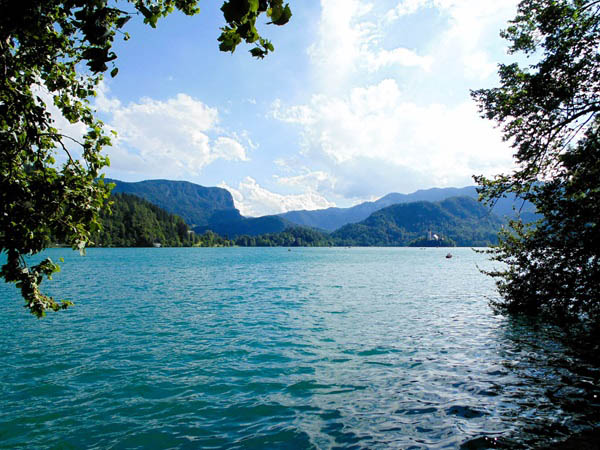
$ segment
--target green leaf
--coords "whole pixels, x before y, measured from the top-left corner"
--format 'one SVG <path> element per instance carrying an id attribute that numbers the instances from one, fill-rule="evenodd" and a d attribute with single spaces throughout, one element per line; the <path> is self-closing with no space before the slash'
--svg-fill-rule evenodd
<path id="1" fill-rule="evenodd" d="M 277 25 L 283 25 L 287 23 L 290 19 L 292 15 L 291 10 L 288 3 L 283 7 L 280 3 L 272 7 L 268 15 L 272 18 L 270 23 Z"/>
<path id="2" fill-rule="evenodd" d="M 250 50 L 250 52 L 252 55 L 254 57 L 262 59 L 263 58 L 267 55 L 267 52 L 259 47 L 255 47 Z"/>

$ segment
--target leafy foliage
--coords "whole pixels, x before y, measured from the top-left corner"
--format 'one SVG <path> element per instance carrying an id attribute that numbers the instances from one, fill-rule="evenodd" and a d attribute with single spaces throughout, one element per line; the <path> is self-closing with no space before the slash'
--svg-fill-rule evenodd
<path id="1" fill-rule="evenodd" d="M 492 179 L 476 177 L 481 186 L 481 195 L 487 202 L 493 202 L 507 193 L 516 193 L 534 205 L 542 217 L 536 224 L 527 224 L 513 220 L 510 228 L 501 234 L 499 246 L 491 252 L 494 259 L 506 263 L 506 269 L 492 272 L 503 299 L 494 305 L 510 312 L 531 314 L 544 313 L 560 319 L 577 318 L 599 326 L 600 322 L 598 295 L 600 291 L 598 225 L 599 218 L 598 201 L 600 165 L 598 137 L 600 102 L 600 2 L 588 0 L 522 0 L 517 15 L 503 35 L 511 44 L 510 50 L 536 58 L 537 62 L 524 68 L 514 64 L 500 66 L 500 87 L 472 92 L 484 116 L 502 125 L 505 139 L 512 143 L 518 168 L 513 173 L 500 175 Z"/>
<path id="2" fill-rule="evenodd" d="M 235 245 L 233 241 L 228 240 L 209 230 L 201 235 L 196 235 L 194 245 L 198 247 L 229 247 Z"/>
<path id="3" fill-rule="evenodd" d="M 600 215 L 600 163 L 600 140 L 597 122 L 577 146 L 559 157 L 564 172 L 543 184 L 536 186 L 530 194 L 544 218 L 537 223 L 527 225 L 513 220 L 511 230 L 506 230 L 502 233 L 499 247 L 491 252 L 495 260 L 507 263 L 507 269 L 489 273 L 498 278 L 497 284 L 503 300 L 494 304 L 499 308 L 514 313 L 536 314 L 540 313 L 562 319 L 581 319 L 595 327 L 600 326 L 600 303 L 597 298 L 600 287 L 600 271 L 598 222 Z"/>
<path id="4" fill-rule="evenodd" d="M 54 238 L 82 251 L 90 242 L 91 235 L 99 230 L 99 212 L 109 194 L 109 186 L 98 180 L 101 169 L 110 162 L 101 153 L 102 148 L 111 142 L 100 121 L 95 118 L 89 102 L 104 73 L 110 69 L 111 77 L 119 72 L 115 64 L 117 56 L 111 49 L 117 33 L 128 39 L 129 35 L 122 30 L 133 16 L 141 16 L 146 24 L 155 27 L 159 19 L 177 9 L 190 16 L 198 12 L 198 0 L 130 0 L 123 2 L 131 11 L 122 10 L 105 0 L 7 0 L 2 3 L 0 18 L 0 252 L 6 252 L 7 260 L 0 273 L 7 282 L 14 282 L 20 290 L 30 311 L 40 318 L 48 309 L 55 310 L 67 307 L 70 302 L 58 302 L 40 291 L 40 283 L 58 270 L 58 265 L 48 259 L 29 268 L 23 256 L 37 253 L 47 247 Z M 255 26 L 257 18 L 264 12 L 276 26 L 286 23 L 291 15 L 290 8 L 279 0 L 229 0 L 223 6 L 226 24 L 219 39 L 221 49 L 233 52 L 240 42 L 256 43 L 251 55 L 261 58 L 274 49 L 272 44 L 258 34 Z M 56 127 L 46 101 L 53 104 L 67 121 L 83 125 L 88 130 L 83 137 L 63 135 Z M 57 151 L 63 152 L 64 164 L 57 163 Z M 76 154 L 71 145 L 77 143 Z"/>
<path id="5" fill-rule="evenodd" d="M 282 0 L 229 0 L 224 3 L 221 9 L 227 22 L 227 26 L 222 28 L 222 33 L 218 40 L 220 50 L 233 52 L 238 44 L 243 40 L 249 43 L 258 43 L 255 47 L 250 50 L 252 56 L 259 58 L 264 58 L 269 52 L 274 50 L 272 43 L 268 40 L 261 37 L 256 28 L 256 20 L 264 12 L 271 19 L 270 23 L 277 25 L 285 25 L 290 19 L 292 14 L 288 4 L 284 5 Z"/>

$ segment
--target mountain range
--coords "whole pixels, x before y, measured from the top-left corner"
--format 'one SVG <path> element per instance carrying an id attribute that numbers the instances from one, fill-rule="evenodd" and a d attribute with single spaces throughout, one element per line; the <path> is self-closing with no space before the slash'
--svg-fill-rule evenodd
<path id="1" fill-rule="evenodd" d="M 498 217 L 513 217 L 521 207 L 521 216 L 533 217 L 535 213 L 530 203 L 524 205 L 513 197 L 501 199 L 492 210 L 476 202 L 477 194 L 475 186 L 460 188 L 437 188 L 422 190 L 409 194 L 392 193 L 372 202 L 365 202 L 349 208 L 333 208 L 311 211 L 292 211 L 277 215 L 271 215 L 254 218 L 244 217 L 235 206 L 231 195 L 226 189 L 215 187 L 205 187 L 185 181 L 151 180 L 131 183 L 117 180 L 106 180 L 115 184 L 114 193 L 126 193 L 136 195 L 165 210 L 181 217 L 199 235 L 209 230 L 230 239 L 243 235 L 250 236 L 278 233 L 296 226 L 308 227 L 329 232 L 341 239 L 343 234 L 351 241 L 356 239 L 356 245 L 366 245 L 366 241 L 360 244 L 358 236 L 363 235 L 363 240 L 376 241 L 381 245 L 406 245 L 408 237 L 414 238 L 413 233 L 421 233 L 429 225 L 439 231 L 443 228 L 445 233 L 458 243 L 463 241 L 453 230 L 460 230 L 464 233 L 469 227 L 473 228 L 478 220 L 489 220 L 485 227 L 499 229 L 501 221 Z M 470 241 L 489 242 L 490 235 L 471 236 Z M 400 224 L 406 235 L 402 239 L 392 230 Z M 380 234 L 383 222 L 389 228 L 386 239 Z M 406 216 L 421 217 L 421 222 L 408 223 Z M 458 214 L 460 208 L 472 210 L 470 215 Z M 463 200 L 443 203 L 448 199 L 460 196 Z M 445 224 L 442 228 L 433 226 L 434 223 Z M 400 222 L 390 216 L 404 217 Z M 380 230 L 374 235 L 369 234 L 375 229 Z M 465 198 L 471 200 L 468 207 Z M 402 205 L 413 205 L 404 209 Z"/>
<path id="2" fill-rule="evenodd" d="M 278 215 L 293 223 L 329 231 L 333 231 L 349 223 L 356 223 L 365 219 L 375 212 L 391 205 L 421 201 L 435 202 L 444 200 L 451 197 L 467 196 L 477 200 L 478 196 L 475 185 L 462 188 L 435 188 L 424 190 L 419 190 L 410 194 L 391 193 L 373 202 L 365 202 L 349 208 L 339 208 L 335 207 L 326 209 L 309 211 L 305 210 L 288 212 Z M 518 200 L 513 195 L 498 201 L 491 210 L 495 214 L 502 218 L 515 217 L 519 210 L 522 217 L 527 220 L 534 216 L 535 211 L 532 205 Z"/>

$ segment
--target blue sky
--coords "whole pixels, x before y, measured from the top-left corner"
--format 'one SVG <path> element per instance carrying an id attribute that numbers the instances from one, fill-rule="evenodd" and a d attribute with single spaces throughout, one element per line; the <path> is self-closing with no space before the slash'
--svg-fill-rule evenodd
<path id="1" fill-rule="evenodd" d="M 516 0 L 379 0 L 371 2 L 356 0 L 290 1 L 294 18 L 284 27 L 261 25 L 262 34 L 272 40 L 277 50 L 262 61 L 253 59 L 242 45 L 233 55 L 219 52 L 216 39 L 223 21 L 218 2 L 200 2 L 201 13 L 193 18 L 174 13 L 152 29 L 133 19 L 128 25 L 130 41 L 116 43 L 118 77 L 106 79 L 95 102 L 99 116 L 120 135 L 107 151 L 112 163 L 105 175 L 127 181 L 160 178 L 186 180 L 206 186 L 221 186 L 230 190 L 238 207 L 244 215 L 255 216 L 297 209 L 316 209 L 331 206 L 347 206 L 394 192 L 408 193 L 423 188 L 471 185 L 473 174 L 493 174 L 511 169 L 511 150 L 491 123 L 480 119 L 468 90 L 497 84 L 496 63 L 510 60 L 499 31 L 516 12 Z"/>

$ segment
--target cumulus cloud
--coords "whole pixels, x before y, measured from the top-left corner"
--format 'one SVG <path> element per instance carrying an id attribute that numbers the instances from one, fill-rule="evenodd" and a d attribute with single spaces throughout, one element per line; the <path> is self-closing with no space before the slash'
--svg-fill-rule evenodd
<path id="1" fill-rule="evenodd" d="M 459 60 L 463 63 L 466 76 L 475 79 L 485 79 L 495 72 L 497 63 L 491 55 L 489 49 L 498 38 L 498 32 L 515 13 L 518 0 L 501 0 L 490 2 L 484 2 L 477 0 L 435 0 L 436 6 L 447 13 L 451 19 L 451 26 L 443 37 L 442 43 L 437 50 L 440 54 L 453 55 L 460 51 Z"/>
<path id="2" fill-rule="evenodd" d="M 222 136 L 217 138 L 213 146 L 213 153 L 214 159 L 222 158 L 223 159 L 233 161 L 248 161 L 244 147 L 237 141 L 231 138 Z"/>
<path id="3" fill-rule="evenodd" d="M 388 67 L 412 67 L 425 70 L 429 70 L 433 62 L 432 56 L 420 55 L 413 49 L 401 47 L 384 48 L 381 41 L 382 34 L 381 19 L 372 13 L 373 5 L 359 0 L 321 0 L 321 15 L 319 26 L 318 38 L 308 51 L 310 57 L 320 74 L 321 81 L 329 88 L 336 86 L 359 71 L 375 72 Z"/>
<path id="4" fill-rule="evenodd" d="M 100 89 L 95 104 L 98 110 L 109 118 L 106 121 L 110 127 L 116 129 L 118 136 L 113 142 L 113 147 L 107 151 L 111 158 L 112 168 L 125 173 L 139 173 L 145 177 L 158 176 L 162 177 L 183 178 L 200 174 L 203 168 L 218 159 L 233 161 L 248 161 L 245 147 L 239 141 L 236 135 L 226 135 L 219 125 L 219 111 L 186 94 L 179 94 L 164 101 L 150 98 L 143 98 L 137 102 L 122 104 L 118 99 L 110 97 L 105 86 Z"/>
<path id="5" fill-rule="evenodd" d="M 329 192 L 347 199 L 363 199 L 393 191 L 408 192 L 424 187 L 465 186 L 473 183 L 472 175 L 501 173 L 513 168 L 512 152 L 492 123 L 481 119 L 468 89 L 492 84 L 497 62 L 505 55 L 505 43 L 499 38 L 499 31 L 514 14 L 518 0 L 483 1 L 478 0 L 385 0 L 370 3 L 357 0 L 321 0 L 321 19 L 315 42 L 309 51 L 316 79 L 320 81 L 318 89 L 304 101 L 292 105 L 278 99 L 271 104 L 271 118 L 297 127 L 301 143 L 295 166 L 309 166 L 330 176 L 334 184 L 313 184 L 315 191 L 340 201 L 340 197 L 329 196 Z M 286 180 L 305 179 L 302 171 L 286 173 Z"/>
<path id="6" fill-rule="evenodd" d="M 310 210 L 326 208 L 335 205 L 318 193 L 309 189 L 301 194 L 282 195 L 268 190 L 258 184 L 256 180 L 251 177 L 247 177 L 238 184 L 237 188 L 232 187 L 223 181 L 219 186 L 228 190 L 232 194 L 236 208 L 240 210 L 241 214 L 248 217 L 256 217 L 266 215 L 282 213 L 291 210 Z"/>
<path id="7" fill-rule="evenodd" d="M 507 20 L 514 16 L 518 0 L 500 0 L 492 1 L 470 0 L 402 0 L 386 14 L 387 21 L 392 22 L 414 14 L 420 10 L 429 9 L 434 9 L 448 20 L 448 25 L 445 31 L 436 38 L 430 50 L 434 60 L 441 64 L 462 65 L 464 76 L 473 79 L 485 79 L 496 71 L 496 63 L 487 48 L 494 41 L 498 40 L 498 30 L 506 24 Z"/>
<path id="8" fill-rule="evenodd" d="M 471 175 L 480 173 L 491 174 L 505 170 L 511 166 L 511 152 L 501 138 L 499 131 L 478 116 L 475 105 L 469 100 L 455 106 L 440 104 L 419 105 L 405 100 L 396 81 L 388 79 L 364 88 L 353 88 L 347 96 L 314 95 L 308 104 L 285 107 L 279 102 L 273 103 L 273 118 L 299 126 L 304 144 L 304 153 L 307 158 L 325 164 L 338 182 L 337 189 L 347 188 L 356 193 L 356 186 L 351 188 L 347 178 L 360 179 L 361 168 L 368 167 L 376 184 L 390 184 L 392 180 L 398 188 L 407 191 L 423 187 L 423 181 L 428 181 L 425 185 L 449 186 L 472 184 Z"/>
<path id="9" fill-rule="evenodd" d="M 484 80 L 496 71 L 496 61 L 490 56 L 489 45 L 498 41 L 498 32 L 515 13 L 518 0 L 483 1 L 479 0 L 405 0 L 393 2 L 384 0 L 376 5 L 359 0 L 321 0 L 321 11 L 317 39 L 308 51 L 317 74 L 324 87 L 330 90 L 338 88 L 363 73 L 372 74 L 384 69 L 415 68 L 422 72 L 438 72 L 434 75 L 442 77 L 450 70 L 460 72 L 462 76 L 475 80 Z M 419 38 L 419 48 L 410 48 L 397 43 L 398 29 L 400 20 L 411 20 L 417 29 L 424 19 L 416 17 L 416 13 L 426 10 L 435 13 L 440 23 L 433 36 L 425 34 Z"/>

